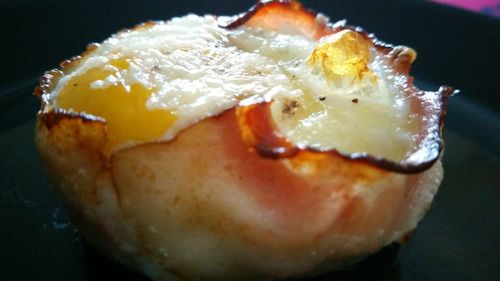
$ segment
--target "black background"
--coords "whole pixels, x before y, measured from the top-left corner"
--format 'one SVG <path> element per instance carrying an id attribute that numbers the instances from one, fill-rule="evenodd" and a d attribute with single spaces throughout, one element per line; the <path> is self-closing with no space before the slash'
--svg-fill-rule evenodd
<path id="1" fill-rule="evenodd" d="M 387 42 L 412 46 L 419 54 L 413 69 L 418 85 L 434 90 L 439 84 L 449 84 L 463 91 L 451 100 L 446 134 L 445 179 L 431 210 L 420 225 L 411 241 L 399 251 L 399 257 L 393 265 L 392 258 L 396 251 L 392 248 L 375 257 L 365 265 L 353 271 L 326 276 L 319 280 L 428 280 L 493 281 L 500 280 L 500 163 L 500 79 L 499 74 L 500 20 L 422 1 L 383 1 L 377 0 L 319 1 L 302 1 L 306 6 L 324 13 L 334 21 L 346 18 L 350 24 L 361 26 Z M 79 236 L 68 222 L 59 202 L 43 172 L 32 143 L 34 118 L 37 106 L 37 100 L 30 95 L 37 79 L 45 70 L 57 67 L 59 62 L 83 51 L 88 43 L 101 41 L 118 30 L 150 19 L 161 20 L 189 13 L 236 14 L 248 8 L 255 2 L 246 0 L 190 1 L 131 1 L 127 0 L 47 1 L 0 1 L 0 276 L 1 280 L 141 280 L 142 278 L 112 264 L 84 246 Z"/>

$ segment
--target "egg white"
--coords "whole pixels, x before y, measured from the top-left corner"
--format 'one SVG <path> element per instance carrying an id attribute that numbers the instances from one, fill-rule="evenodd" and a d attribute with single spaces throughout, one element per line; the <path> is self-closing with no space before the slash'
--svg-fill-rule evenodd
<path id="1" fill-rule="evenodd" d="M 403 158 L 411 140 L 414 121 L 397 85 L 397 81 L 402 79 L 388 66 L 387 59 L 372 47 L 368 68 L 377 78 L 375 83 L 366 78 L 356 82 L 348 78 L 333 82 L 328 80 L 322 71 L 314 68 L 306 61 L 319 43 L 302 36 L 276 33 L 272 31 L 242 27 L 231 30 L 219 27 L 216 17 L 189 15 L 165 22 L 159 22 L 149 27 L 118 33 L 105 41 L 76 68 L 61 79 L 50 95 L 56 107 L 58 92 L 74 77 L 85 74 L 89 69 L 98 68 L 114 73 L 104 79 L 93 81 L 91 89 L 103 89 L 122 83 L 128 90 L 132 84 L 140 84 L 148 89 L 155 89 L 144 106 L 149 110 L 158 109 L 170 110 L 176 116 L 176 120 L 160 139 L 169 140 L 176 136 L 179 131 L 208 117 L 215 116 L 250 98 L 258 98 L 273 102 L 273 118 L 280 131 L 295 144 L 323 149 L 335 149 L 349 153 L 365 152 L 395 160 Z M 283 114 L 283 105 L 293 99 L 299 103 L 296 116 L 292 118 Z M 120 57 L 129 58 L 129 68 L 121 69 L 109 64 L 111 60 Z"/>

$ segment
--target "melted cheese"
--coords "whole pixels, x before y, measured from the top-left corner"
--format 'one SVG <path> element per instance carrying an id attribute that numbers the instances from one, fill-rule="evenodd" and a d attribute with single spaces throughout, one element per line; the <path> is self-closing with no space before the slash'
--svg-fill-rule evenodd
<path id="1" fill-rule="evenodd" d="M 108 123 L 109 151 L 138 142 L 171 139 L 181 130 L 205 118 L 217 115 L 247 99 L 257 97 L 273 101 L 272 110 L 274 119 L 281 132 L 292 141 L 300 145 L 308 145 L 324 149 L 334 148 L 346 153 L 365 152 L 395 160 L 404 156 L 408 148 L 414 127 L 406 105 L 394 83 L 396 75 L 386 65 L 385 58 L 377 54 L 356 32 L 347 31 L 329 36 L 318 42 L 299 36 L 242 27 L 234 30 L 219 28 L 214 17 L 189 15 L 134 30 L 119 33 L 105 41 L 74 69 L 61 78 L 50 96 L 53 106 L 104 117 Z"/>

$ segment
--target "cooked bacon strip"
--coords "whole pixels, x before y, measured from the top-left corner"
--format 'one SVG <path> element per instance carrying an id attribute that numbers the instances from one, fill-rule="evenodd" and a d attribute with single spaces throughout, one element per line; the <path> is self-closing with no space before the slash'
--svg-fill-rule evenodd
<path id="1" fill-rule="evenodd" d="M 303 7 L 299 2 L 295 1 L 260 1 L 246 13 L 240 15 L 224 26 L 229 29 L 236 28 L 242 25 L 249 27 L 259 27 L 264 29 L 277 31 L 286 33 L 293 31 L 293 33 L 315 39 L 318 39 L 324 36 L 332 33 L 335 29 L 325 23 L 327 22 L 318 21 L 316 13 Z"/>
<path id="2" fill-rule="evenodd" d="M 413 84 L 413 79 L 409 74 L 411 64 L 415 58 L 415 54 L 408 51 L 408 48 L 390 46 L 359 30 L 364 37 L 369 39 L 374 47 L 383 55 L 389 56 L 393 68 L 400 74 L 406 76 L 406 82 L 400 90 L 404 92 L 411 106 L 411 111 L 421 116 L 419 126 L 418 137 L 405 159 L 396 162 L 365 153 L 350 154 L 335 150 L 320 150 L 309 147 L 296 147 L 287 140 L 277 130 L 269 110 L 270 102 L 258 105 L 250 105 L 237 110 L 243 135 L 249 145 L 253 146 L 263 156 L 273 158 L 288 158 L 293 157 L 300 151 L 335 154 L 350 160 L 366 162 L 386 170 L 402 173 L 418 173 L 426 170 L 438 159 L 443 148 L 442 130 L 446 114 L 447 98 L 456 92 L 451 87 L 443 86 L 436 92 L 428 92 L 417 89 Z M 236 28 L 242 26 L 255 27 L 282 32 L 302 35 L 317 40 L 324 36 L 347 29 L 360 30 L 351 27 L 341 26 L 333 26 L 317 17 L 317 14 L 304 8 L 298 1 L 277 1 L 260 2 L 244 14 L 238 16 L 224 27 L 229 28 Z"/>

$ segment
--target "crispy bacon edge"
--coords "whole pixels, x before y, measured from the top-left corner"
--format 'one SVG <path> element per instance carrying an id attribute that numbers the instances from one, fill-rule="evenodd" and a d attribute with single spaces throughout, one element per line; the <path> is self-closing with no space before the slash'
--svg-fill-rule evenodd
<path id="1" fill-rule="evenodd" d="M 277 159 L 291 158 L 299 154 L 310 153 L 326 153 L 353 161 L 363 162 L 376 167 L 393 172 L 409 174 L 422 172 L 430 168 L 439 158 L 444 148 L 443 130 L 447 109 L 448 98 L 459 91 L 447 86 L 441 86 L 437 92 L 425 92 L 418 89 L 413 85 L 413 79 L 409 74 L 414 57 L 401 47 L 396 47 L 378 40 L 373 34 L 369 34 L 358 27 L 347 26 L 342 22 L 335 24 L 330 23 L 313 11 L 305 8 L 302 4 L 296 1 L 282 0 L 260 1 L 247 12 L 236 16 L 226 23 L 220 25 L 225 28 L 232 29 L 242 26 L 255 26 L 278 30 L 283 26 L 293 26 L 297 28 L 295 31 L 314 40 L 318 40 L 322 37 L 347 29 L 357 32 L 367 39 L 378 52 L 389 57 L 395 72 L 406 77 L 405 87 L 401 89 L 409 100 L 411 111 L 419 115 L 419 126 L 418 137 L 407 157 L 398 162 L 364 153 L 349 154 L 333 149 L 326 150 L 305 146 L 297 146 L 289 142 L 277 129 L 270 112 L 271 102 L 261 100 L 254 104 L 237 107 L 237 113 L 243 138 L 250 145 L 262 156 Z"/>

